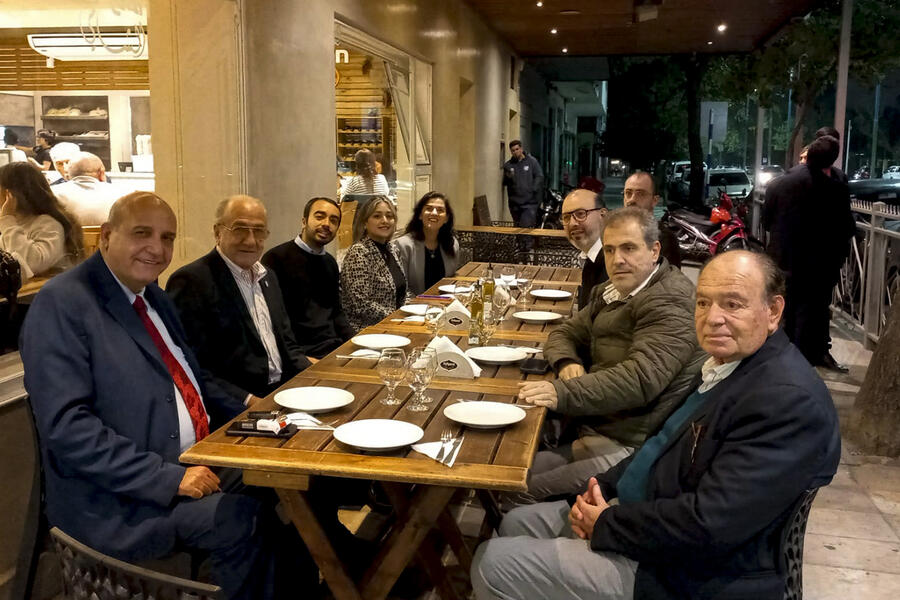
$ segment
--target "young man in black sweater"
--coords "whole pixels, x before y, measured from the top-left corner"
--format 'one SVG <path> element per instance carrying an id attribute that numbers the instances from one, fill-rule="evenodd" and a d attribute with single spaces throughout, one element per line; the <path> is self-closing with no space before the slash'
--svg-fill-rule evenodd
<path id="1" fill-rule="evenodd" d="M 308 356 L 320 358 L 337 348 L 354 334 L 346 318 L 340 300 L 339 273 L 336 259 L 325 251 L 325 246 L 333 240 L 337 233 L 341 218 L 340 208 L 334 200 L 322 197 L 311 198 L 304 208 L 301 232 L 295 239 L 272 248 L 262 257 L 262 263 L 275 272 L 281 285 L 284 301 L 297 341 Z"/>

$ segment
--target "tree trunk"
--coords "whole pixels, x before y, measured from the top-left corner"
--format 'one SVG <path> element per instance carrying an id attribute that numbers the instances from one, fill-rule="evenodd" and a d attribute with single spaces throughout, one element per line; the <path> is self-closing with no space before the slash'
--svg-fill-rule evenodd
<path id="1" fill-rule="evenodd" d="M 900 457 L 900 350 L 900 303 L 894 303 L 885 329 L 874 352 L 864 381 L 856 397 L 849 419 L 848 437 L 858 444 L 864 452 L 883 456 Z"/>
<path id="2" fill-rule="evenodd" d="M 686 80 L 686 95 L 688 115 L 688 133 L 689 157 L 691 161 L 690 188 L 688 203 L 693 207 L 703 207 L 705 179 L 702 167 L 703 163 L 703 154 L 700 128 L 701 122 L 701 114 L 700 89 L 702 80 L 707 64 L 707 57 L 694 55 L 684 60 L 683 64 Z"/>
<path id="3" fill-rule="evenodd" d="M 810 104 L 807 100 L 796 104 L 796 118 L 786 150 L 784 169 L 786 170 L 798 163 L 800 151 L 803 144 L 802 135 L 804 128 L 804 121 Z"/>

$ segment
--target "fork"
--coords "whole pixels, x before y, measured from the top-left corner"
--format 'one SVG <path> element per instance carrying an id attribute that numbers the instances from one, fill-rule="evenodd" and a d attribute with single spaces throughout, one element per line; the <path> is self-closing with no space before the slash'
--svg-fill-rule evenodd
<path id="1" fill-rule="evenodd" d="M 453 434 L 451 428 L 446 425 L 442 431 L 440 440 L 441 442 L 441 447 L 435 460 L 441 463 L 446 453 L 448 445 L 453 439 Z"/>

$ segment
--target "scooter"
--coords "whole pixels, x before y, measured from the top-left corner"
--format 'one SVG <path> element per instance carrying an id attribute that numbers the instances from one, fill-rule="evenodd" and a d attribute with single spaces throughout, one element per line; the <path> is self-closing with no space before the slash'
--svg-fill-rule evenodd
<path id="1" fill-rule="evenodd" d="M 662 218 L 663 223 L 673 231 L 678 242 L 681 253 L 686 258 L 702 261 L 718 253 L 734 249 L 744 249 L 759 252 L 763 252 L 763 244 L 748 234 L 742 217 L 733 214 L 734 206 L 733 201 L 724 191 L 719 190 L 719 204 L 713 208 L 709 219 L 674 205 L 670 205 L 670 210 L 666 212 Z"/>
<path id="2" fill-rule="evenodd" d="M 543 229 L 562 229 L 561 215 L 563 199 L 562 194 L 554 190 L 548 188 L 545 191 L 543 200 L 539 206 L 538 211 L 538 228 Z"/>

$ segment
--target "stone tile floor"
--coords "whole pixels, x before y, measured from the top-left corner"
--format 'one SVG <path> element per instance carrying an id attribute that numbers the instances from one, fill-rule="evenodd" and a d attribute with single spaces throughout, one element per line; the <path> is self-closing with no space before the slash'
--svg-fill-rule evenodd
<path id="1" fill-rule="evenodd" d="M 811 510 L 805 541 L 804 556 L 804 599 L 810 600 L 897 600 L 900 596 L 900 460 L 862 454 L 844 438 L 841 460 L 837 474 L 830 485 L 820 490 Z M 842 421 L 846 418 L 865 375 L 871 355 L 860 342 L 863 336 L 839 318 L 832 323 L 833 354 L 838 361 L 851 367 L 848 375 L 818 370 L 829 389 Z M 476 537 L 483 514 L 476 501 L 453 507 L 464 535 Z M 436 600 L 440 597 L 434 591 L 421 595 L 419 600 Z"/>

